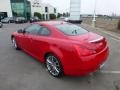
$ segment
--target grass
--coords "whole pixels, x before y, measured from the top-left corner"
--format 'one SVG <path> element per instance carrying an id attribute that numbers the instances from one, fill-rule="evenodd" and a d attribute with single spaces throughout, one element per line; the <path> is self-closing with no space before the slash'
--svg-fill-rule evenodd
<path id="1" fill-rule="evenodd" d="M 96 27 L 105 29 L 106 30 L 112 31 L 118 33 L 120 33 L 120 30 L 117 29 L 118 25 L 117 27 L 119 19 L 115 19 L 101 18 L 96 18 Z M 92 18 L 83 18 L 83 23 L 85 23 L 91 25 L 92 25 Z"/>

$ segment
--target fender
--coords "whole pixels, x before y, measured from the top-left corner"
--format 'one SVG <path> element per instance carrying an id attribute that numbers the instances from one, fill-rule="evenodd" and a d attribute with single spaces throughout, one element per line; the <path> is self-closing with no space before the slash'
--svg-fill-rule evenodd
<path id="1" fill-rule="evenodd" d="M 44 58 L 46 55 L 50 53 L 53 54 L 59 58 L 62 64 L 63 60 L 62 62 L 63 59 L 62 59 L 64 56 L 61 50 L 57 48 L 59 47 L 55 46 L 52 46 L 52 44 L 49 48 L 49 51 L 45 52 L 44 56 L 43 57 L 44 59 L 41 60 L 44 60 L 43 63 L 45 60 L 45 58 Z"/>

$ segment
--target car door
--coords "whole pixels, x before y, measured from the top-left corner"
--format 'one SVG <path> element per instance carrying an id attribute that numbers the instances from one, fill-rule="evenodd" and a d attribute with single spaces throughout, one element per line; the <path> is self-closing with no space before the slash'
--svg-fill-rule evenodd
<path id="1" fill-rule="evenodd" d="M 32 51 L 36 57 L 40 59 L 41 60 L 44 55 L 44 53 L 48 50 L 49 46 L 49 39 L 48 39 L 51 33 L 49 29 L 43 26 L 39 26 L 42 27 L 37 30 L 39 30 L 37 35 L 36 36 L 32 36 Z"/>
<path id="2" fill-rule="evenodd" d="M 35 40 L 41 27 L 41 26 L 37 24 L 33 24 L 31 27 L 25 30 L 26 34 L 25 32 L 26 38 L 26 47 L 25 47 L 27 51 L 29 51 L 30 54 L 35 55 L 34 48 L 35 47 L 37 47 L 33 44 L 36 43 Z"/>
<path id="3" fill-rule="evenodd" d="M 34 24 L 30 26 L 25 29 L 25 33 L 23 35 L 21 40 L 22 44 L 21 45 L 25 51 L 26 51 L 32 54 L 32 48 L 33 44 L 32 46 L 33 42 L 33 37 L 35 37 L 38 32 L 38 28 L 37 30 L 38 25 Z"/>
<path id="4" fill-rule="evenodd" d="M 21 32 L 23 33 L 19 32 L 19 31 L 18 29 L 18 33 L 15 38 L 16 38 L 17 43 L 19 47 L 26 51 L 28 46 L 28 30 L 31 31 L 31 26 L 29 26 L 24 29 L 26 32 L 25 33 Z"/>

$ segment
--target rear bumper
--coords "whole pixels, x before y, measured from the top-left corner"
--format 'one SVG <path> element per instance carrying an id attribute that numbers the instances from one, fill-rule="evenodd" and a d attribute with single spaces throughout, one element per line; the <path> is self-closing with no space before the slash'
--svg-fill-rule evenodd
<path id="1" fill-rule="evenodd" d="M 87 75 L 94 72 L 98 70 L 102 64 L 106 61 L 109 54 L 109 48 L 107 47 L 105 48 L 103 48 L 105 49 L 100 52 L 94 55 L 90 56 L 83 57 L 79 58 L 77 58 L 76 63 L 73 64 L 73 65 L 65 67 L 64 70 L 64 74 L 67 75 L 78 76 L 82 76 Z"/>

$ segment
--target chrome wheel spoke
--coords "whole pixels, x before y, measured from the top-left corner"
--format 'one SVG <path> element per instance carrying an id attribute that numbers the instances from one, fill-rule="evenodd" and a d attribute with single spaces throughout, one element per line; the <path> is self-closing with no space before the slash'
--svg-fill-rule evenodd
<path id="1" fill-rule="evenodd" d="M 55 71 L 58 73 L 59 73 L 59 69 L 58 71 L 57 67 L 54 67 Z"/>
<path id="2" fill-rule="evenodd" d="M 57 60 L 54 56 L 51 56 L 47 57 L 47 61 L 46 65 L 47 63 L 47 67 L 50 73 L 55 76 L 59 75 L 60 71 L 60 66 L 58 61 Z"/>
<path id="3" fill-rule="evenodd" d="M 48 58 L 47 61 L 49 64 L 53 64 L 52 63 Z"/>

